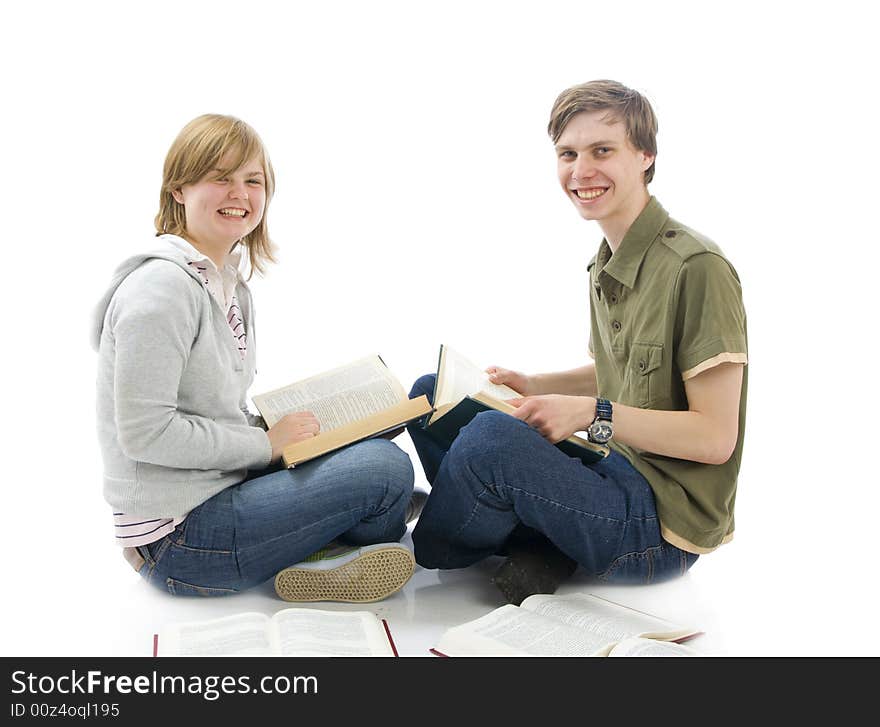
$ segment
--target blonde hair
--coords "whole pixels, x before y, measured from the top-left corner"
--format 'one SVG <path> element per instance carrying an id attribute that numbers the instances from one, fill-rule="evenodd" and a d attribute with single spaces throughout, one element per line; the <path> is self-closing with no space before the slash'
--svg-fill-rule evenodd
<path id="1" fill-rule="evenodd" d="M 216 114 L 206 114 L 193 119 L 182 129 L 168 151 L 164 165 L 159 210 L 154 223 L 158 235 L 168 233 L 185 236 L 186 232 L 185 207 L 174 199 L 173 193 L 184 185 L 197 182 L 210 173 L 230 174 L 255 157 L 260 159 L 265 177 L 266 205 L 262 219 L 255 229 L 238 242 L 247 249 L 252 276 L 254 271 L 263 274 L 267 263 L 276 261 L 268 231 L 267 220 L 268 205 L 274 193 L 275 181 L 273 168 L 262 141 L 252 127 L 235 117 Z M 228 153 L 227 166 L 223 169 L 219 163 Z"/>
<path id="2" fill-rule="evenodd" d="M 585 112 L 608 111 L 607 118 L 624 123 L 628 139 L 634 148 L 656 156 L 657 151 L 656 138 L 658 127 L 657 119 L 649 102 L 644 96 L 618 82 L 609 80 L 597 80 L 567 88 L 557 98 L 553 105 L 548 126 L 548 133 L 555 145 L 567 124 L 575 114 Z M 644 183 L 647 184 L 653 179 L 655 167 L 653 162 L 644 173 Z"/>

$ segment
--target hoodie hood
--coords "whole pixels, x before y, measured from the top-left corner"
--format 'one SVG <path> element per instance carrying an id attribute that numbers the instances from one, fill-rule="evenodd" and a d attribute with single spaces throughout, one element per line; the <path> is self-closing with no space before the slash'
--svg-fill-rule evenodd
<path id="1" fill-rule="evenodd" d="M 113 273 L 109 286 L 94 310 L 90 331 L 90 344 L 96 352 L 99 348 L 102 331 L 107 309 L 117 289 L 129 274 L 146 262 L 153 259 L 163 259 L 174 263 L 185 270 L 202 288 L 203 284 L 196 271 L 189 265 L 189 261 L 184 252 L 173 244 L 171 240 L 177 237 L 172 235 L 163 235 L 158 238 L 159 245 L 153 251 L 133 255 L 122 262 Z"/>

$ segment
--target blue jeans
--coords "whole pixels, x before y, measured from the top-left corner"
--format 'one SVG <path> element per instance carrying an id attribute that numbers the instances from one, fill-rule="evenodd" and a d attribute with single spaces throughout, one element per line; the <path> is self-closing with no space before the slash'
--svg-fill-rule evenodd
<path id="1" fill-rule="evenodd" d="M 357 545 L 396 541 L 406 532 L 405 513 L 413 488 L 413 468 L 408 455 L 388 440 L 379 438 L 362 442 L 290 469 L 279 468 L 258 472 L 240 484 L 227 488 L 191 511 L 175 531 L 160 540 L 138 548 L 145 561 L 139 572 L 150 582 L 172 594 L 210 596 L 231 594 L 261 583 L 336 539 Z"/>
<path id="2" fill-rule="evenodd" d="M 662 539 L 654 497 L 648 481 L 617 451 L 597 463 L 586 466 L 581 460 L 565 455 L 526 423 L 500 412 L 490 411 L 479 414 L 463 428 L 447 452 L 416 423 L 408 427 L 432 490 L 413 533 L 416 561 L 425 568 L 460 568 L 503 551 L 510 539 L 546 539 L 597 579 L 608 582 L 649 583 L 684 574 L 699 556 L 683 551 Z M 409 396 L 433 395 L 434 374 L 418 378 Z"/>

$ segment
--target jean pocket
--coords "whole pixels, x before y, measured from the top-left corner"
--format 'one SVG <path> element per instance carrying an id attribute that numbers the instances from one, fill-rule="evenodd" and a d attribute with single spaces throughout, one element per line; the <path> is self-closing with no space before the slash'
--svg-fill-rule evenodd
<path id="1" fill-rule="evenodd" d="M 153 579 L 153 576 L 158 564 L 166 554 L 171 543 L 168 534 L 159 540 L 137 547 L 137 551 L 142 557 L 144 562 L 138 571 L 139 575 L 149 582 Z"/>
<path id="2" fill-rule="evenodd" d="M 643 552 L 631 553 L 616 558 L 604 572 L 598 575 L 599 580 L 610 583 L 633 584 L 650 584 L 653 580 L 653 554 L 660 548 L 651 548 Z"/>
<path id="3" fill-rule="evenodd" d="M 626 554 L 614 560 L 606 571 L 598 576 L 600 580 L 611 583 L 634 584 L 647 584 L 659 582 L 684 575 L 697 559 L 697 555 L 689 553 L 669 544 L 664 544 L 639 552 Z"/>
<path id="4" fill-rule="evenodd" d="M 171 595 L 184 596 L 211 597 L 224 596 L 239 593 L 234 589 L 219 588 L 200 586 L 188 583 L 169 577 L 165 579 L 168 591 Z"/>

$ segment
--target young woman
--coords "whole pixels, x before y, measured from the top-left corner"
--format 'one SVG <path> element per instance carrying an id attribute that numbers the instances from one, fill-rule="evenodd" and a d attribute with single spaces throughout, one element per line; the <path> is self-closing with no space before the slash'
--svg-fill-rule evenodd
<path id="1" fill-rule="evenodd" d="M 274 189 L 274 172 L 261 140 L 250 126 L 230 116 L 203 115 L 190 122 L 180 133 L 165 158 L 155 249 L 122 262 L 96 311 L 93 344 L 98 350 L 98 433 L 104 461 L 104 496 L 113 509 L 116 539 L 131 564 L 147 580 L 172 594 L 227 595 L 274 578 L 277 593 L 286 600 L 374 601 L 395 592 L 408 580 L 415 566 L 411 552 L 396 542 L 405 533 L 405 518 L 413 487 L 413 470 L 408 456 L 387 439 L 366 441 L 290 470 L 277 465 L 284 446 L 316 435 L 320 425 L 309 411 L 288 415 L 267 431 L 247 409 L 245 397 L 255 372 L 254 310 L 249 290 L 238 269 L 243 252 L 258 273 L 273 259 L 265 214 Z M 340 544 L 333 553 L 314 554 L 333 540 Z"/>

